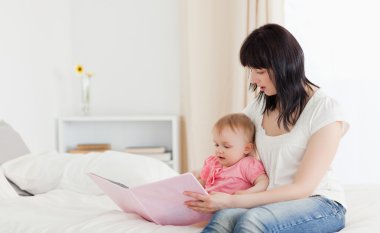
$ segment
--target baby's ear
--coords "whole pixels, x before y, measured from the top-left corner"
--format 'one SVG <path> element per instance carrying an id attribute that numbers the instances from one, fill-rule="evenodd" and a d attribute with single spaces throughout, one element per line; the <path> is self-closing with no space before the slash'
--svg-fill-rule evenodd
<path id="1" fill-rule="evenodd" d="M 244 149 L 245 154 L 249 154 L 250 153 L 255 149 L 255 145 L 252 143 L 247 143 L 245 147 L 245 151 Z"/>
<path id="2" fill-rule="evenodd" d="M 252 151 L 256 151 L 257 147 L 256 149 L 256 144 L 254 143 L 250 143 L 252 146 Z"/>

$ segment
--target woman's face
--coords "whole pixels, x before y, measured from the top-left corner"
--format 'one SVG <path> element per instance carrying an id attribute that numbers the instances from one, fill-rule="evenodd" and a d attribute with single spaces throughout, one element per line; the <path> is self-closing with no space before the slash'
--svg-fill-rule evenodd
<path id="1" fill-rule="evenodd" d="M 257 85 L 259 89 L 259 91 L 263 92 L 265 95 L 270 96 L 276 95 L 276 89 L 274 84 L 270 77 L 269 72 L 269 70 L 267 69 L 261 68 L 263 69 L 250 68 L 250 82 Z"/>

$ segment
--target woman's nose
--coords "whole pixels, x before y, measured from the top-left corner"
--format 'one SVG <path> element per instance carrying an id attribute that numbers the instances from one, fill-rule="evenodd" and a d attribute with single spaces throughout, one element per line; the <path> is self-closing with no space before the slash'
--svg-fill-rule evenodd
<path id="1" fill-rule="evenodd" d="M 258 84 L 259 82 L 259 80 L 256 75 L 252 73 L 251 76 L 251 83 L 254 84 Z"/>

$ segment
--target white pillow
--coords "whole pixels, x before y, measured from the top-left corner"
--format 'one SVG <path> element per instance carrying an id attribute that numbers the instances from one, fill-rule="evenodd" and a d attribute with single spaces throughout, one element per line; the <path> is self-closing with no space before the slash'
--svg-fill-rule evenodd
<path id="1" fill-rule="evenodd" d="M 30 152 L 23 140 L 17 132 L 9 125 L 5 122 L 1 120 L 0 121 L 0 164 L 4 162 L 18 157 L 26 154 L 31 153 Z"/>
<path id="2" fill-rule="evenodd" d="M 5 176 L 4 175 L 3 169 L 4 168 L 0 167 L 0 199 L 6 199 L 11 198 L 18 197 L 18 195 L 7 180 Z"/>
<path id="3" fill-rule="evenodd" d="M 22 189 L 28 191 L 29 193 L 36 194 L 44 193 L 53 189 L 56 188 L 60 181 L 66 164 L 69 161 L 70 157 L 64 156 L 54 151 L 53 152 L 37 153 L 33 153 L 23 156 L 17 158 L 6 162 L 2 165 L 4 169 L 5 176 Z"/>
<path id="4" fill-rule="evenodd" d="M 90 178 L 87 173 L 92 172 L 98 175 L 114 181 L 122 183 L 130 187 L 136 186 L 174 176 L 179 174 L 177 172 L 164 163 L 156 159 L 144 156 L 114 151 L 109 151 L 99 154 L 89 154 L 76 159 L 70 160 L 66 166 L 61 182 L 58 187 L 59 188 L 71 190 L 77 192 L 89 194 L 104 194 Z"/>
<path id="5" fill-rule="evenodd" d="M 22 189 L 34 194 L 44 193 L 57 188 L 65 189 L 80 193 L 91 194 L 104 194 L 89 177 L 87 173 L 91 172 L 112 180 L 123 183 L 131 187 L 155 181 L 173 176 L 179 174 L 166 164 L 156 159 L 144 156 L 113 151 L 108 151 L 103 153 L 91 154 L 61 154 L 54 152 L 35 154 L 29 154 L 9 161 L 3 164 L 4 172 L 5 176 Z"/>
<path id="6" fill-rule="evenodd" d="M 76 192 L 88 194 L 101 194 L 102 192 L 92 181 L 87 174 L 92 171 L 94 167 L 98 162 L 102 153 L 90 153 L 88 154 L 66 154 L 67 157 L 73 158 L 66 165 L 63 172 L 62 178 L 59 183 L 57 188 L 62 189 L 70 190 Z"/>

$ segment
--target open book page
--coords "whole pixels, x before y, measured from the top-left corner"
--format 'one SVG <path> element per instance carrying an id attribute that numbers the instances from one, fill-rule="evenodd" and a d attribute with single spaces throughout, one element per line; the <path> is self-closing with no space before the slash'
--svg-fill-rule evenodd
<path id="1" fill-rule="evenodd" d="M 192 191 L 207 195 L 207 193 L 195 177 L 191 173 L 187 173 L 178 176 L 155 182 L 131 188 L 137 199 L 139 199 L 149 213 L 152 218 L 159 219 L 161 225 L 171 225 L 174 223 L 177 225 L 189 225 L 200 221 L 209 220 L 210 215 L 202 214 L 192 210 L 185 206 L 184 202 L 191 199 L 191 198 L 183 194 L 184 191 Z"/>
<path id="2" fill-rule="evenodd" d="M 95 175 L 94 174 L 90 175 L 103 191 L 124 211 L 138 214 L 146 219 L 161 225 L 189 225 L 210 219 L 211 215 L 197 212 L 187 207 L 184 202 L 192 198 L 183 194 L 184 191 L 191 191 L 203 194 L 208 195 L 206 191 L 194 176 L 190 173 L 186 173 L 181 175 L 180 175 L 154 182 L 129 188 L 122 187 L 108 180 Z M 99 178 L 103 180 L 103 182 L 98 182 Z"/>
<path id="3" fill-rule="evenodd" d="M 101 177 L 93 173 L 89 173 L 89 175 L 96 184 L 125 212 L 136 213 L 142 217 L 150 221 L 154 221 L 149 215 L 147 211 L 146 211 L 144 207 L 129 188 L 123 184 Z"/>

